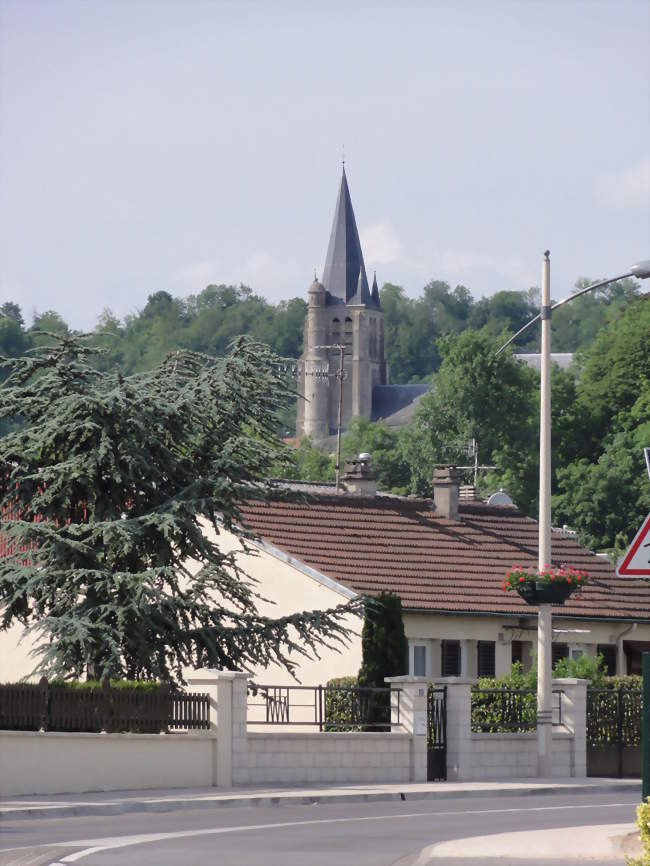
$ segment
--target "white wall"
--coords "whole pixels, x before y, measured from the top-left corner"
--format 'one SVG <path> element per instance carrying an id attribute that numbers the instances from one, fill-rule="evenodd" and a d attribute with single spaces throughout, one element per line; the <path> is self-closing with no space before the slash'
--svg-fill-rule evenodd
<path id="1" fill-rule="evenodd" d="M 108 734 L 0 731 L 0 796 L 18 795 L 209 786 L 213 784 L 216 738 L 210 733 L 166 734 Z"/>
<path id="2" fill-rule="evenodd" d="M 472 780 L 499 780 L 521 778 L 531 778 L 537 776 L 537 732 L 527 733 L 500 734 L 488 733 L 472 733 L 471 738 L 472 762 Z M 553 734 L 553 776 L 563 778 L 574 776 L 572 769 L 573 755 L 573 736 L 569 733 Z"/>
<path id="3" fill-rule="evenodd" d="M 246 573 L 255 580 L 254 589 L 269 601 L 260 601 L 258 605 L 260 612 L 264 615 L 275 618 L 303 611 L 328 609 L 346 603 L 348 598 L 336 589 L 334 581 L 322 582 L 290 563 L 273 555 L 263 548 L 254 547 L 255 555 L 243 554 L 240 542 L 234 534 L 223 530 L 216 536 L 211 528 L 205 527 L 209 536 L 224 552 L 239 551 L 238 561 Z M 325 683 L 330 679 L 345 676 L 356 676 L 361 664 L 361 637 L 362 619 L 349 615 L 344 621 L 345 626 L 353 632 L 347 646 L 342 647 L 340 652 L 323 648 L 319 649 L 320 659 L 303 658 L 295 654 L 291 657 L 298 665 L 298 683 L 311 686 Z M 283 667 L 272 665 L 267 668 L 257 667 L 252 670 L 252 679 L 261 684 L 277 684 L 288 685 L 297 684 Z"/>
<path id="4" fill-rule="evenodd" d="M 258 784 L 279 783 L 292 783 L 409 782 L 412 736 L 396 733 L 296 733 L 295 729 L 277 733 L 248 733 L 247 766 L 233 769 L 233 782 Z"/>

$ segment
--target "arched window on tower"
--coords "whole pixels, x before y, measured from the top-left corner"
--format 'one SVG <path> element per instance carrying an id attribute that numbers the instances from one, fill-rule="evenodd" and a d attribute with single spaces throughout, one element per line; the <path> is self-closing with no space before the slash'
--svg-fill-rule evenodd
<path id="1" fill-rule="evenodd" d="M 340 321 L 338 318 L 334 318 L 331 323 L 331 330 L 329 343 L 333 344 L 339 344 L 341 339 L 341 330 Z"/>
<path id="2" fill-rule="evenodd" d="M 377 321 L 375 318 L 371 318 L 369 323 L 370 327 L 369 334 L 369 354 L 371 359 L 375 359 L 377 356 Z"/>
<path id="3" fill-rule="evenodd" d="M 349 317 L 345 317 L 344 340 L 344 345 L 351 350 L 353 345 L 353 320 Z"/>

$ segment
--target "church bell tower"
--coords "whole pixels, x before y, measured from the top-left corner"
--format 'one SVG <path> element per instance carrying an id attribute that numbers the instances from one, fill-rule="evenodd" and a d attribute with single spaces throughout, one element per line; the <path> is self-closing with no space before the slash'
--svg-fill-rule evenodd
<path id="1" fill-rule="evenodd" d="M 384 325 L 376 277 L 371 288 L 368 281 L 344 166 L 343 168 L 322 281 L 315 279 L 308 291 L 308 305 L 303 338 L 303 352 L 300 361 L 297 437 L 309 436 L 316 442 L 336 431 L 338 420 L 338 374 L 341 352 L 334 346 L 345 346 L 342 419 L 344 430 L 353 417 L 372 418 L 372 398 L 374 385 L 386 385 L 386 366 L 384 358 Z"/>

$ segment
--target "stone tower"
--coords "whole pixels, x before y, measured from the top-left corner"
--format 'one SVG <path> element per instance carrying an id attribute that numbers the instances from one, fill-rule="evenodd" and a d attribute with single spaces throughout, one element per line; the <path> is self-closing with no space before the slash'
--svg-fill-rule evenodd
<path id="1" fill-rule="evenodd" d="M 298 401 L 297 436 L 309 435 L 315 440 L 321 440 L 336 431 L 338 415 L 338 382 L 336 378 L 340 361 L 340 351 L 326 346 L 345 345 L 342 422 L 344 430 L 353 416 L 371 418 L 373 387 L 386 384 L 386 366 L 384 358 L 384 327 L 376 276 L 371 289 L 369 286 L 346 176 L 343 169 L 326 259 L 322 283 L 315 279 L 308 292 L 308 305 L 299 375 L 299 394 L 305 398 Z"/>

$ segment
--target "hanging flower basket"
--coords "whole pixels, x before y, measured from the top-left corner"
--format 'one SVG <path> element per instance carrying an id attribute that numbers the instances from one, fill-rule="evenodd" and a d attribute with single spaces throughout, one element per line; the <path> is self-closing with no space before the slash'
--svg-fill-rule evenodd
<path id="1" fill-rule="evenodd" d="M 588 580 L 588 572 L 576 569 L 572 566 L 563 566 L 556 569 L 548 567 L 540 571 L 534 568 L 513 565 L 506 575 L 503 585 L 503 591 L 516 591 L 525 602 L 530 605 L 551 604 L 563 604 L 575 592 L 580 590 Z"/>

